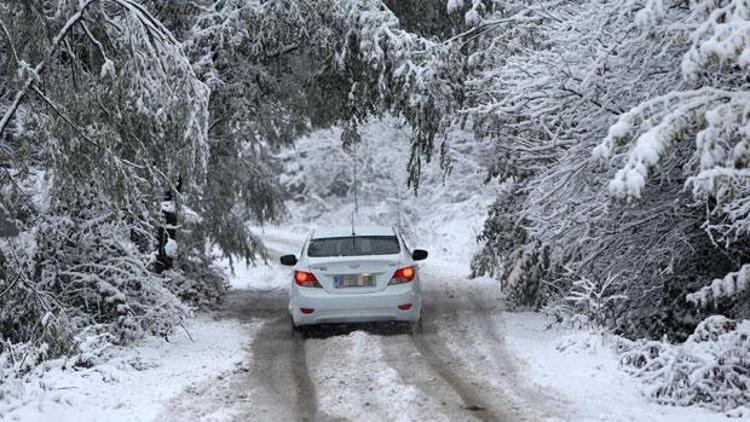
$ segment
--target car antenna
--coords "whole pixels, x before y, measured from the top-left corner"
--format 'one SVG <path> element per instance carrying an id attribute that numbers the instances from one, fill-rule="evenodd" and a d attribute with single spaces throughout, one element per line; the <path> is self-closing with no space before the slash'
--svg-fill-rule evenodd
<path id="1" fill-rule="evenodd" d="M 354 236 L 355 236 L 355 222 L 354 224 L 355 216 L 355 212 L 352 212 L 351 217 L 351 228 L 352 232 L 351 235 Z"/>

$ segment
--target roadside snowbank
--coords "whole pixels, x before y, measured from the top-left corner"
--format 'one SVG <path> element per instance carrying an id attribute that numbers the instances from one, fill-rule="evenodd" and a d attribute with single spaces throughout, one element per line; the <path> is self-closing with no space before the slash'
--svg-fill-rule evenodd
<path id="1" fill-rule="evenodd" d="M 111 358 L 103 363 L 90 368 L 62 369 L 63 360 L 49 361 L 38 368 L 25 383 L 18 385 L 20 396 L 17 400 L 6 402 L 0 400 L 0 420 L 39 422 L 54 420 L 60 422 L 128 420 L 133 421 L 153 421 L 171 397 L 175 396 L 191 384 L 209 376 L 231 369 L 243 357 L 248 339 L 252 337 L 259 327 L 257 323 L 242 323 L 231 321 L 215 321 L 207 316 L 200 316 L 187 322 L 187 328 L 192 339 L 183 331 L 171 336 L 168 342 L 163 339 L 153 337 L 145 339 L 133 347 L 111 349 Z M 38 371 L 45 371 L 40 377 Z"/>
<path id="2" fill-rule="evenodd" d="M 278 265 L 278 256 L 270 256 L 268 262 L 258 261 L 255 266 L 249 266 L 244 263 L 235 263 L 232 269 L 226 260 L 222 266 L 228 275 L 231 289 L 250 289 L 262 291 L 272 290 L 280 288 L 289 288 L 289 283 L 291 279 L 290 271 Z M 284 246 L 285 250 L 289 250 L 289 253 L 299 253 L 290 246 Z M 298 245 L 302 245 L 303 240 L 300 240 Z"/>
<path id="3" fill-rule="evenodd" d="M 506 330 L 505 342 L 509 349 L 523 364 L 520 373 L 529 381 L 566 398 L 578 416 L 577 420 L 598 421 L 660 421 L 693 422 L 727 421 L 726 415 L 695 406 L 681 407 L 659 405 L 644 395 L 642 383 L 619 368 L 619 357 L 613 349 L 613 338 L 606 339 L 581 331 L 572 331 L 551 325 L 551 320 L 541 314 L 528 312 L 514 313 L 507 312 L 500 315 Z"/>

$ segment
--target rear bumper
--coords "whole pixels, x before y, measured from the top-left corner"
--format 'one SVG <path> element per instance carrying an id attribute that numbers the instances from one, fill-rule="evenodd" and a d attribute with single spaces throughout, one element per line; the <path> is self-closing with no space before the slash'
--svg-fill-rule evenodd
<path id="1" fill-rule="evenodd" d="M 321 289 L 307 289 L 303 288 L 295 289 L 290 302 L 290 312 L 296 326 L 335 323 L 349 323 L 383 321 L 417 321 L 420 317 L 422 301 L 421 294 L 412 286 L 390 286 L 383 291 L 369 294 L 353 294 L 349 295 L 329 294 Z M 397 306 L 411 303 L 411 308 L 407 310 L 401 310 Z M 303 314 L 300 308 L 314 309 L 311 314 Z"/>

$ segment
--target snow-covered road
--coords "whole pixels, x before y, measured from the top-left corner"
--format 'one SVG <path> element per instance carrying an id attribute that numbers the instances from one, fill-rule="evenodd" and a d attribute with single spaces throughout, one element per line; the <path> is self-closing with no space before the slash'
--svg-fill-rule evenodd
<path id="1" fill-rule="evenodd" d="M 168 420 L 186 420 L 198 417 L 206 419 L 273 420 L 507 420 L 520 421 L 566 419 L 565 404 L 522 382 L 513 360 L 505 349 L 496 316 L 503 305 L 496 286 L 482 281 L 469 281 L 452 271 L 450 265 L 424 264 L 422 277 L 425 291 L 424 331 L 417 334 L 407 334 L 403 326 L 386 324 L 334 326 L 310 332 L 305 338 L 292 332 L 288 314 L 288 270 L 275 263 L 276 256 L 299 248 L 301 239 L 276 233 L 265 238 L 273 259 L 268 265 L 236 274 L 240 285 L 245 277 L 265 277 L 262 283 L 252 283 L 230 292 L 217 316 L 222 319 L 263 322 L 253 339 L 243 366 L 218 378 L 212 377 L 187 389 L 170 403 L 161 417 Z"/>

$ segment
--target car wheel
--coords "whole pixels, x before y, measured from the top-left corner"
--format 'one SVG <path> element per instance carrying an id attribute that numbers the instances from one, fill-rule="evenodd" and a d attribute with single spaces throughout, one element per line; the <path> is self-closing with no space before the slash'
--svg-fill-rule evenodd
<path id="1" fill-rule="evenodd" d="M 292 335 L 293 336 L 300 331 L 300 327 L 296 325 L 295 324 L 293 319 L 290 315 L 290 331 Z"/>
<path id="2" fill-rule="evenodd" d="M 308 327 L 306 326 L 301 326 L 295 325 L 293 320 L 291 320 L 291 334 L 293 337 L 297 335 L 301 335 L 303 338 L 307 336 Z"/>
<path id="3" fill-rule="evenodd" d="M 409 323 L 409 332 L 411 335 L 415 335 L 422 334 L 423 332 L 423 327 L 421 315 L 418 320 L 413 322 Z"/>

